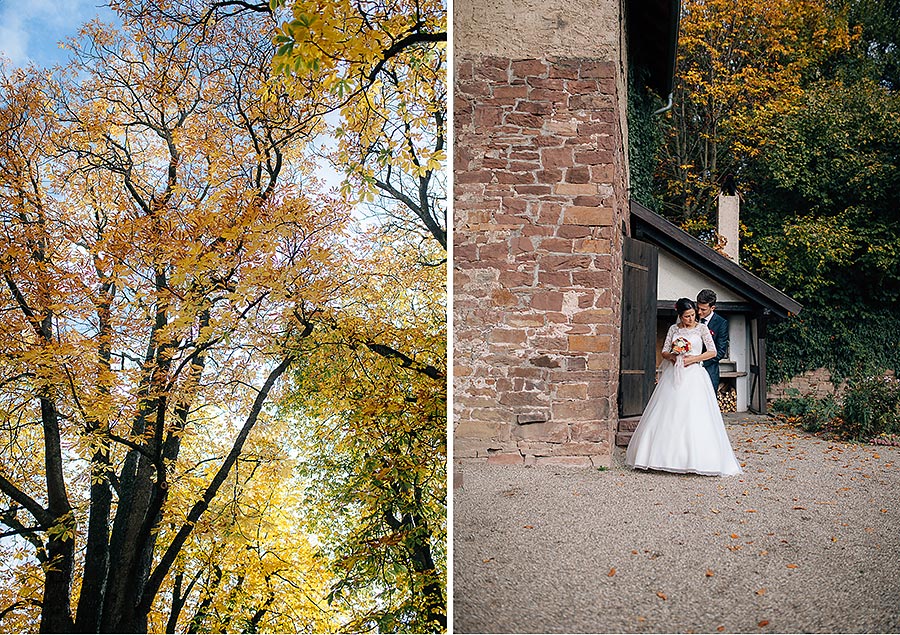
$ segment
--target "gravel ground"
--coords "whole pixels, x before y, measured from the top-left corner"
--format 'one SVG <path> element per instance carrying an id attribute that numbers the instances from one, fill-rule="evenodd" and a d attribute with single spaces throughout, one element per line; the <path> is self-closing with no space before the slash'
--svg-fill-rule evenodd
<path id="1" fill-rule="evenodd" d="M 726 478 L 627 470 L 624 466 L 624 448 L 616 451 L 613 467 L 607 470 L 462 464 L 463 486 L 453 493 L 453 632 L 605 633 L 656 632 L 873 633 L 900 632 L 900 448 L 832 442 L 764 417 L 728 415 L 727 430 L 745 474 Z"/>

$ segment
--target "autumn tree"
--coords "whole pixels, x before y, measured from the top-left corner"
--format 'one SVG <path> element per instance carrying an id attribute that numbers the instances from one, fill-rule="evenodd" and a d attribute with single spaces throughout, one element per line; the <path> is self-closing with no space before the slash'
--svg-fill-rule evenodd
<path id="1" fill-rule="evenodd" d="M 299 99 L 262 99 L 272 60 L 265 28 L 249 22 L 232 23 L 201 40 L 189 38 L 178 26 L 136 22 L 118 34 L 97 25 L 88 29 L 70 81 L 57 86 L 38 75 L 16 74 L 3 78 L 0 266 L 5 288 L 0 346 L 3 462 L 0 485 L 4 498 L 0 519 L 21 540 L 14 545 L 19 594 L 3 615 L 25 631 L 36 608 L 42 632 L 139 632 L 162 622 L 152 614 L 165 585 L 173 600 L 184 601 L 185 581 L 210 577 L 183 565 L 188 550 L 203 543 L 202 527 L 230 479 L 237 479 L 253 430 L 271 419 L 270 403 L 282 375 L 297 361 L 321 314 L 326 316 L 343 280 L 337 275 L 346 207 L 319 193 L 300 151 L 316 133 L 317 120 Z M 312 598 L 319 592 L 315 575 L 308 587 L 298 577 L 291 581 Z M 256 611 L 268 610 L 265 591 L 252 595 Z M 207 442 L 211 430 L 217 430 L 218 445 Z"/>
<path id="2" fill-rule="evenodd" d="M 309 446 L 304 473 L 320 479 L 328 472 L 331 486 L 320 490 L 319 505 L 332 513 L 311 516 L 335 538 L 325 545 L 340 576 L 332 588 L 331 600 L 360 608 L 351 627 L 409 631 L 446 629 L 445 557 L 446 551 L 446 247 L 446 6 L 437 0 L 383 4 L 372 2 L 326 4 L 297 0 L 275 4 L 291 10 L 274 41 L 280 46 L 273 68 L 300 98 L 314 77 L 321 79 L 340 115 L 331 161 L 347 175 L 342 192 L 374 208 L 374 228 L 357 251 L 379 265 L 363 267 L 379 273 L 357 291 L 358 305 L 346 312 L 323 345 L 330 351 L 331 367 L 299 375 L 301 389 L 294 394 L 297 413 L 316 412 L 325 424 L 309 428 L 328 445 Z M 343 389 L 343 395 L 309 390 L 309 376 Z"/>
<path id="3" fill-rule="evenodd" d="M 268 1 L 183 0 L 161 3 L 144 0 L 116 0 L 111 4 L 131 18 L 179 25 L 196 33 L 204 33 L 223 21 L 238 21 L 262 14 L 278 26 L 272 42 L 278 48 L 273 59 L 271 95 L 288 95 L 314 103 L 318 110 L 334 114 L 323 156 L 347 177 L 342 192 L 355 201 L 366 201 L 380 208 L 381 219 L 390 218 L 399 231 L 423 229 L 445 249 L 447 245 L 446 195 L 446 76 L 447 6 L 442 0 L 405 0 L 387 4 L 375 1 L 277 0 Z"/>
<path id="4" fill-rule="evenodd" d="M 344 630 L 373 630 L 388 632 L 432 632 L 446 629 L 446 309 L 443 271 L 436 267 L 422 268 L 421 259 L 437 257 L 436 253 L 422 255 L 417 241 L 398 240 L 391 228 L 373 228 L 359 242 L 358 262 L 373 275 L 345 295 L 351 301 L 331 328 L 321 330 L 305 343 L 321 351 L 295 368 L 292 396 L 284 405 L 284 416 L 295 421 L 305 441 L 300 473 L 308 484 L 312 502 L 306 518 L 311 532 L 324 537 L 323 550 L 329 558 L 334 576 L 329 601 L 352 618 Z"/>
<path id="5" fill-rule="evenodd" d="M 775 99 L 791 99 L 799 95 L 804 85 L 820 71 L 822 63 L 850 47 L 851 35 L 844 14 L 833 12 L 822 0 L 780 0 L 762 3 L 748 0 L 690 0 L 684 3 L 680 29 L 673 107 L 663 125 L 666 136 L 659 167 L 660 198 L 665 206 L 659 211 L 677 222 L 693 221 L 693 228 L 711 227 L 709 218 L 722 183 L 727 174 L 739 175 L 744 157 L 758 151 L 757 114 L 760 107 Z"/>

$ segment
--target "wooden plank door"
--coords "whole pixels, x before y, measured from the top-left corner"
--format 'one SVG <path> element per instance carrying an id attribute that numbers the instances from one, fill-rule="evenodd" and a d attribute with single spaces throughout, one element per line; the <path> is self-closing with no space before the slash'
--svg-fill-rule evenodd
<path id="1" fill-rule="evenodd" d="M 658 258 L 658 249 L 654 246 L 625 236 L 624 253 L 622 318 L 619 389 L 619 418 L 641 415 L 655 386 Z"/>

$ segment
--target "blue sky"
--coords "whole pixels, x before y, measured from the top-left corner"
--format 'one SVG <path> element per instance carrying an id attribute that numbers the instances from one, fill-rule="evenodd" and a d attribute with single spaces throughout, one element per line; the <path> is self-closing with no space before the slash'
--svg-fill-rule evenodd
<path id="1" fill-rule="evenodd" d="M 57 43 L 75 35 L 83 24 L 97 17 L 109 22 L 113 21 L 114 15 L 102 0 L 0 0 L 0 55 L 10 61 L 15 66 L 25 66 L 34 61 L 36 65 L 49 67 L 68 59 L 68 52 L 60 48 Z"/>

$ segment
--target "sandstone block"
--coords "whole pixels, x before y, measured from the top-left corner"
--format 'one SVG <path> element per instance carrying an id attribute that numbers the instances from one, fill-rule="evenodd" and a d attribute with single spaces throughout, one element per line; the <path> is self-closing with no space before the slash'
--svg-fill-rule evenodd
<path id="1" fill-rule="evenodd" d="M 555 193 L 560 195 L 579 196 L 591 196 L 597 194 L 598 190 L 596 184 L 588 183 L 558 183 L 554 188 Z"/>
<path id="2" fill-rule="evenodd" d="M 611 337 L 606 335 L 599 336 L 581 335 L 572 335 L 568 337 L 568 350 L 575 352 L 609 352 L 611 345 Z"/>
<path id="3" fill-rule="evenodd" d="M 563 222 L 566 224 L 588 226 L 608 226 L 613 224 L 613 210 L 609 208 L 577 206 L 569 206 L 564 211 L 564 215 Z"/>
<path id="4" fill-rule="evenodd" d="M 520 464 L 524 463 L 524 456 L 518 452 L 513 453 L 502 453 L 488 454 L 487 459 L 487 463 L 491 464 L 506 465 Z"/>

